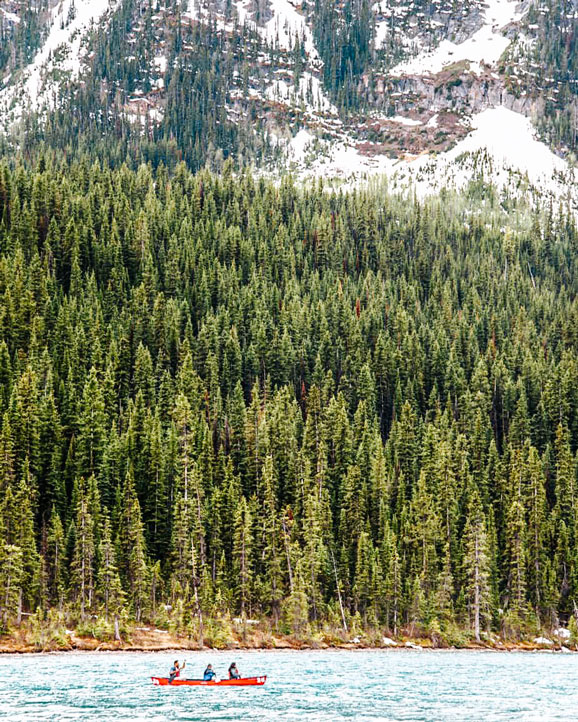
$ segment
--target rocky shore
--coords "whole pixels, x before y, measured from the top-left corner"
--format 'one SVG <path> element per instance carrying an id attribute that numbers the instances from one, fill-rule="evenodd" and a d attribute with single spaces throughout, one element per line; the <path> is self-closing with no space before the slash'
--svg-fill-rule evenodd
<path id="1" fill-rule="evenodd" d="M 519 641 L 504 640 L 493 636 L 479 643 L 472 641 L 458 646 L 426 638 L 410 638 L 403 636 L 393 638 L 385 636 L 380 639 L 368 638 L 364 635 L 354 636 L 349 639 L 340 639 L 322 635 L 309 638 L 275 634 L 257 629 L 251 631 L 244 639 L 235 637 L 216 643 L 205 641 L 202 646 L 197 639 L 150 627 L 135 627 L 120 641 L 98 639 L 91 636 L 78 636 L 74 630 L 66 630 L 65 638 L 35 638 L 25 628 L 8 635 L 0 636 L 0 654 L 75 651 L 126 651 L 131 652 L 176 650 L 227 649 L 294 650 L 331 649 L 353 650 L 360 649 L 386 649 L 411 652 L 436 651 L 459 649 L 511 652 L 516 651 L 534 652 L 571 653 L 578 651 L 577 646 L 571 643 L 568 629 L 555 630 L 555 634 Z"/>

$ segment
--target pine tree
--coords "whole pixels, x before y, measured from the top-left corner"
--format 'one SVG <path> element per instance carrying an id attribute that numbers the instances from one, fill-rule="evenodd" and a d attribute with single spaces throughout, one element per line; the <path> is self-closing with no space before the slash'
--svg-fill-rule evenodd
<path id="1" fill-rule="evenodd" d="M 519 626 L 525 617 L 526 607 L 526 560 L 525 531 L 526 527 L 524 515 L 524 509 L 520 498 L 516 495 L 511 502 L 508 510 L 506 534 L 508 555 L 508 605 L 513 621 L 514 626 Z"/>
<path id="2" fill-rule="evenodd" d="M 15 475 L 13 441 L 9 415 L 5 413 L 2 420 L 2 427 L 0 433 L 0 490 L 4 491 L 13 482 Z"/>
<path id="3" fill-rule="evenodd" d="M 253 577 L 253 568 L 252 549 L 253 545 L 252 522 L 252 515 L 248 503 L 243 495 L 238 504 L 235 517 L 234 538 L 234 576 L 237 581 L 239 606 L 242 618 L 245 619 L 247 614 L 251 610 Z"/>
<path id="4" fill-rule="evenodd" d="M 22 588 L 24 577 L 23 551 L 21 547 L 13 544 L 3 544 L 0 548 L 0 608 L 2 629 L 7 630 L 9 622 L 18 617 L 22 598 Z"/>
<path id="5" fill-rule="evenodd" d="M 432 589 L 437 570 L 437 555 L 436 544 L 440 537 L 440 523 L 424 472 L 421 472 L 411 505 L 411 520 L 408 532 L 415 551 L 415 571 L 419 576 L 425 591 Z"/>
<path id="6" fill-rule="evenodd" d="M 295 634 L 299 635 L 304 632 L 305 628 L 309 621 L 308 612 L 308 601 L 302 571 L 299 562 L 295 571 L 293 588 L 286 599 L 284 605 L 284 616 L 287 627 Z"/>
<path id="7" fill-rule="evenodd" d="M 490 607 L 490 588 L 489 584 L 490 566 L 489 550 L 485 516 L 478 491 L 474 488 L 470 492 L 467 516 L 464 534 L 464 570 L 467 583 L 467 597 L 473 622 L 473 628 L 476 641 L 480 641 L 480 625 L 487 618 Z"/>
<path id="8" fill-rule="evenodd" d="M 181 394 L 176 398 L 174 414 L 175 422 L 179 441 L 181 465 L 182 469 L 182 487 L 184 499 L 187 500 L 190 492 L 189 488 L 192 462 L 193 443 L 192 432 L 192 414 L 190 405 L 185 395 Z"/>
<path id="9" fill-rule="evenodd" d="M 528 519 L 527 550 L 528 572 L 528 588 L 533 602 L 537 617 L 539 620 L 544 600 L 545 579 L 546 543 L 547 525 L 546 521 L 547 507 L 545 484 L 541 460 L 535 447 L 530 447 L 528 457 L 528 484 L 527 495 Z"/>
<path id="10" fill-rule="evenodd" d="M 32 368 L 28 367 L 20 377 L 14 389 L 11 404 L 11 425 L 13 434 L 14 456 L 16 463 L 16 471 L 22 473 L 24 463 L 28 464 L 33 475 L 38 472 L 40 447 L 39 428 L 38 377 Z"/>
<path id="11" fill-rule="evenodd" d="M 385 561 L 385 580 L 384 584 L 385 600 L 385 616 L 386 622 L 392 630 L 395 636 L 398 632 L 398 624 L 401 610 L 402 584 L 402 575 L 401 562 L 397 547 L 397 540 L 395 534 L 387 528 L 384 537 L 384 547 L 383 554 Z"/>
<path id="12" fill-rule="evenodd" d="M 353 594 L 356 612 L 360 612 L 366 622 L 369 609 L 374 602 L 373 593 L 374 589 L 373 566 L 374 550 L 368 533 L 365 531 L 360 534 L 358 541 L 355 573 L 355 581 L 353 587 Z"/>
<path id="13" fill-rule="evenodd" d="M 147 555 L 140 506 L 135 490 L 132 469 L 129 468 L 124 481 L 124 487 L 119 516 L 116 544 L 119 573 L 137 622 L 146 610 L 148 601 L 148 570 Z"/>
<path id="14" fill-rule="evenodd" d="M 180 494 L 175 507 L 175 515 L 173 525 L 172 552 L 173 566 L 173 593 L 182 596 L 184 602 L 192 605 L 198 620 L 200 645 L 203 644 L 204 627 L 203 614 L 203 602 L 208 582 L 205 566 L 201 556 L 201 539 L 194 499 L 186 498 Z"/>
<path id="15" fill-rule="evenodd" d="M 79 605 L 81 619 L 84 620 L 87 614 L 92 610 L 94 602 L 94 591 L 96 556 L 95 522 L 92 512 L 89 483 L 82 477 L 75 482 L 75 489 L 76 505 L 74 522 L 75 544 L 71 567 L 72 590 L 75 598 Z"/>
<path id="16" fill-rule="evenodd" d="M 574 466 L 574 462 L 571 451 L 568 438 L 568 430 L 559 424 L 556 430 L 555 448 L 556 454 L 556 508 L 558 517 L 563 520 L 567 524 L 573 526 L 576 519 L 576 474 Z"/>
<path id="17" fill-rule="evenodd" d="M 41 559 L 37 549 L 32 502 L 35 488 L 31 478 L 28 464 L 26 462 L 21 480 L 15 491 L 9 486 L 0 505 L 0 542 L 12 548 L 8 557 L 10 567 L 19 572 L 13 579 L 19 579 L 19 596 L 18 600 L 16 622 L 20 624 L 23 610 L 36 608 L 41 585 L 41 576 L 42 568 Z"/>
<path id="18" fill-rule="evenodd" d="M 48 602 L 52 606 L 56 606 L 61 612 L 62 610 L 66 590 L 65 567 L 65 539 L 63 526 L 59 515 L 53 507 L 47 532 L 45 557 L 47 569 Z"/>
<path id="19" fill-rule="evenodd" d="M 101 466 L 106 435 L 106 426 L 105 405 L 101 387 L 97 375 L 96 369 L 92 366 L 84 388 L 78 416 L 78 426 L 79 430 L 77 444 L 78 474 L 88 477 L 92 474 L 98 474 Z"/>
<path id="20" fill-rule="evenodd" d="M 306 592 L 314 621 L 322 618 L 324 591 L 328 586 L 330 560 L 328 548 L 331 542 L 331 536 L 332 524 L 328 490 L 317 483 L 306 498 L 303 521 L 303 548 L 302 565 Z"/>
<path id="21" fill-rule="evenodd" d="M 104 517 L 99 548 L 99 562 L 97 582 L 97 596 L 102 606 L 107 620 L 112 614 L 115 624 L 115 639 L 120 639 L 118 622 L 125 598 L 116 564 L 116 555 L 112 537 L 110 518 Z"/>
<path id="22" fill-rule="evenodd" d="M 276 508 L 275 475 L 272 456 L 268 455 L 265 460 L 260 481 L 260 499 L 262 507 L 260 526 L 260 545 L 262 549 L 261 557 L 263 568 L 263 596 L 270 606 L 270 612 L 276 623 L 280 617 L 280 607 L 283 596 L 283 589 L 281 571 L 281 527 Z"/>

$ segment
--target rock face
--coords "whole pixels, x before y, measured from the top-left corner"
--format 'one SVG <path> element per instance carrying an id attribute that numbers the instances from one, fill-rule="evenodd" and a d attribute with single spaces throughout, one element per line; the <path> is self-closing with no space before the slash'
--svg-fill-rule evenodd
<path id="1" fill-rule="evenodd" d="M 552 646 L 554 643 L 553 641 L 547 638 L 543 637 L 537 637 L 533 640 L 535 644 L 536 644 L 548 646 Z"/>
<path id="2" fill-rule="evenodd" d="M 381 85 L 383 95 L 387 91 L 389 95 L 398 93 L 400 97 L 396 102 L 397 109 L 408 111 L 425 106 L 431 111 L 438 112 L 443 110 L 468 114 L 480 112 L 487 108 L 502 105 L 516 112 L 528 114 L 535 108 L 535 101 L 529 96 L 517 97 L 506 89 L 503 81 L 497 76 L 489 71 L 480 76 L 470 73 L 466 63 L 460 63 L 432 77 L 426 76 L 409 76 L 401 78 L 385 79 Z"/>
<path id="3" fill-rule="evenodd" d="M 195 29 L 206 28 L 223 48 L 219 69 L 228 68 L 226 84 L 206 113 L 222 113 L 218 120 L 243 128 L 243 134 L 266 134 L 277 155 L 304 164 L 304 157 L 297 158 L 290 141 L 304 130 L 312 140 L 307 145 L 308 158 L 330 154 L 338 144 L 356 148 L 362 157 L 398 159 L 448 151 L 469 132 L 472 116 L 499 105 L 533 119 L 543 115 L 545 100 L 537 82 L 530 82 L 528 59 L 533 47 L 532 24 L 526 18 L 532 3 L 513 0 L 441 0 L 395 3 L 384 0 L 370 5 L 373 15 L 363 67 L 340 86 L 333 85 L 344 53 L 363 54 L 347 34 L 346 22 L 329 0 L 319 0 L 322 13 L 296 0 L 192 0 L 177 7 L 167 0 L 155 1 L 153 10 L 122 0 L 49 0 L 35 16 L 28 16 L 19 0 L 5 0 L 0 9 L 0 128 L 17 131 L 29 110 L 45 114 L 70 96 L 70 89 L 98 88 L 93 104 L 109 109 L 112 133 L 120 122 L 131 124 L 132 132 L 151 135 L 163 127 L 171 138 L 179 133 L 166 122 L 167 115 L 178 118 L 180 109 L 171 106 L 170 89 L 175 67 L 182 67 L 182 82 L 197 83 L 199 67 L 188 81 L 183 70 L 196 65 Z M 112 27 L 119 35 L 118 41 L 127 52 L 105 68 L 94 61 L 109 54 L 105 38 Z M 150 40 L 145 53 L 139 46 L 144 32 Z M 110 69 L 127 62 L 114 78 Z M 351 103 L 344 111 L 343 96 Z M 186 90 L 176 97 L 188 98 Z"/>

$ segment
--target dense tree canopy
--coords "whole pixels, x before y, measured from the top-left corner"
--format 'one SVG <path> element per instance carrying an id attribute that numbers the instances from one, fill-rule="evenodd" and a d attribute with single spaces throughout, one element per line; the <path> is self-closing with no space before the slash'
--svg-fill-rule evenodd
<path id="1" fill-rule="evenodd" d="M 380 625 L 396 632 L 404 626 L 434 634 L 455 627 L 516 633 L 572 614 L 578 594 L 578 567 L 576 450 L 578 445 L 577 231 L 563 209 L 540 214 L 510 204 L 508 228 L 500 201 L 487 189 L 486 202 L 446 196 L 422 204 L 371 192 L 325 193 L 321 185 L 299 191 L 288 178 L 277 185 L 245 175 L 193 175 L 181 165 L 171 177 L 162 167 L 112 170 L 80 162 L 61 167 L 41 159 L 34 170 L 0 166 L 0 618 L 6 627 L 24 612 L 57 607 L 78 620 L 94 614 L 166 621 L 166 605 L 197 631 L 215 614 L 263 616 L 288 631 L 322 623 Z"/>

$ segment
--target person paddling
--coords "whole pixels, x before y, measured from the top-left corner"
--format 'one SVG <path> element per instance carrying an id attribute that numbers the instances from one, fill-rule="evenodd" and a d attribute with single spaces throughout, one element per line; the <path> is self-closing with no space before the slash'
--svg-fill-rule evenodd
<path id="1" fill-rule="evenodd" d="M 229 679 L 240 679 L 240 674 L 237 667 L 235 662 L 233 662 L 230 666 L 228 670 L 229 675 Z"/>
<path id="2" fill-rule="evenodd" d="M 176 677 L 177 679 L 180 675 L 180 672 L 185 669 L 186 664 L 186 660 L 181 667 L 178 661 L 179 660 L 175 660 L 173 665 L 170 669 L 169 678 L 169 684 L 171 684 Z"/>
<path id="3" fill-rule="evenodd" d="M 207 668 L 205 670 L 203 678 L 204 681 L 212 681 L 216 676 L 216 674 L 213 669 L 211 664 L 208 664 Z"/>

